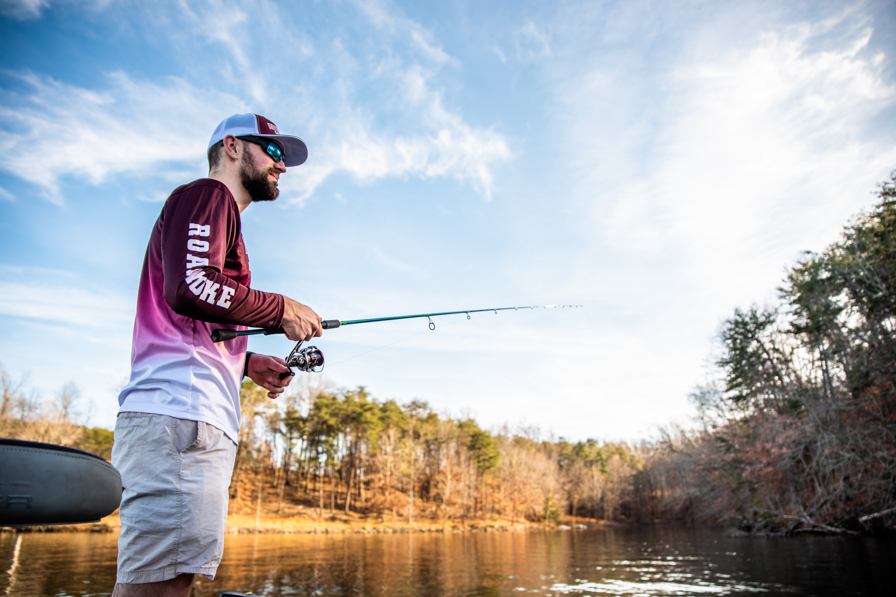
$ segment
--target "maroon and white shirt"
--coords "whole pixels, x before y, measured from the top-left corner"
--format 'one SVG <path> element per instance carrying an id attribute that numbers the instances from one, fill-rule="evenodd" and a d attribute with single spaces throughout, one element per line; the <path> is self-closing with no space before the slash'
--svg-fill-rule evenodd
<path id="1" fill-rule="evenodd" d="M 212 424 L 237 443 L 240 425 L 239 392 L 247 344 L 245 337 L 214 344 L 209 334 L 215 328 L 276 327 L 280 325 L 284 309 L 283 296 L 251 289 L 249 261 L 241 233 L 240 214 L 235 199 L 224 184 L 210 179 L 201 179 L 178 188 L 169 196 L 153 229 L 147 249 L 140 281 L 133 338 L 131 379 L 119 396 L 120 412 L 154 413 Z"/>

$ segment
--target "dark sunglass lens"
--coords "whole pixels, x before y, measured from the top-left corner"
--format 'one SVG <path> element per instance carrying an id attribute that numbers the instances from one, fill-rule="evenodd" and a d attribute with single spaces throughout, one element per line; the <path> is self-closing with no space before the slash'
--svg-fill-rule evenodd
<path id="1" fill-rule="evenodd" d="M 273 143 L 269 143 L 267 148 L 267 152 L 272 158 L 276 162 L 280 162 L 283 156 L 283 152 L 277 144 Z"/>

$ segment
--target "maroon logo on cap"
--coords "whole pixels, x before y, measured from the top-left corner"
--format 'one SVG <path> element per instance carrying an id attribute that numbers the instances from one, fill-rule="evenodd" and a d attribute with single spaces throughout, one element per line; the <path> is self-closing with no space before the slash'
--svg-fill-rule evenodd
<path id="1" fill-rule="evenodd" d="M 279 135 L 279 131 L 274 123 L 262 116 L 256 115 L 257 122 L 258 128 L 258 133 L 260 134 Z"/>

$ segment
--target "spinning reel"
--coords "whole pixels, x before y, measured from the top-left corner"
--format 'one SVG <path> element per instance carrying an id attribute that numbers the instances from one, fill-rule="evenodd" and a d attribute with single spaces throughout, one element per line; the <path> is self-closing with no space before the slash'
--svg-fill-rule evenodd
<path id="1" fill-rule="evenodd" d="M 291 369 L 295 368 L 303 372 L 319 372 L 323 370 L 324 364 L 324 357 L 321 351 L 317 347 L 312 346 L 301 348 L 303 341 L 299 341 L 286 358 L 286 366 L 290 369 L 290 373 L 285 373 L 281 374 L 281 380 L 294 374 Z"/>

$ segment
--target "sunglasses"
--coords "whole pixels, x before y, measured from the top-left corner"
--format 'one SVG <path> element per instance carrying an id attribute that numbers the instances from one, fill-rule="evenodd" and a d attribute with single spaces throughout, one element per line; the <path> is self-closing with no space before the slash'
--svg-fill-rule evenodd
<path id="1" fill-rule="evenodd" d="M 251 136 L 240 136 L 239 139 L 253 143 L 261 146 L 274 161 L 275 163 L 280 162 L 283 158 L 283 151 L 279 145 L 267 138 Z"/>

